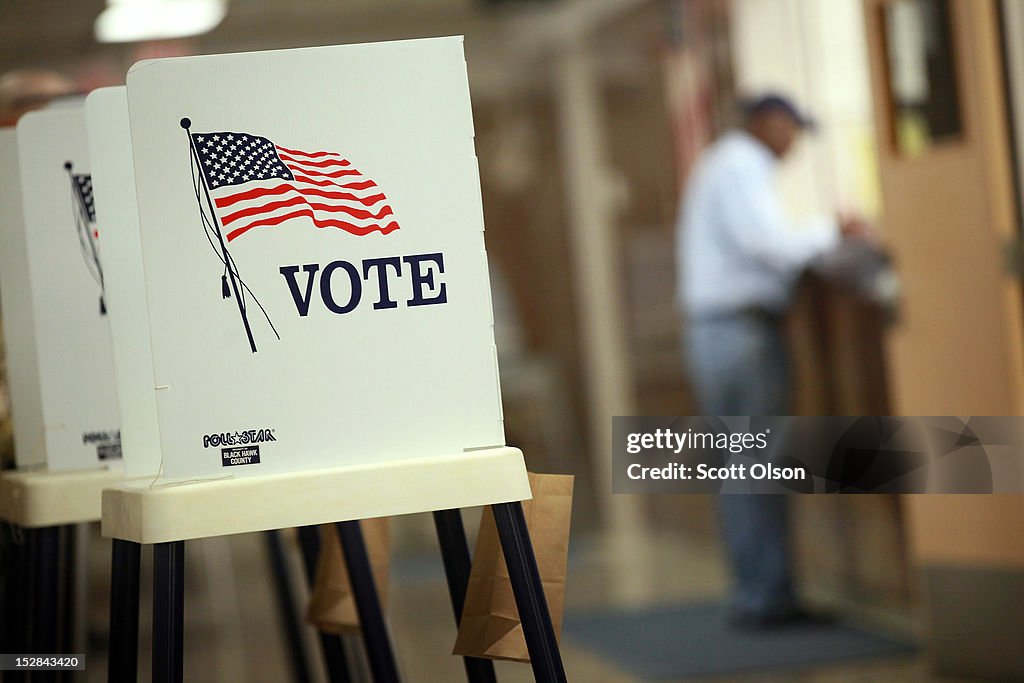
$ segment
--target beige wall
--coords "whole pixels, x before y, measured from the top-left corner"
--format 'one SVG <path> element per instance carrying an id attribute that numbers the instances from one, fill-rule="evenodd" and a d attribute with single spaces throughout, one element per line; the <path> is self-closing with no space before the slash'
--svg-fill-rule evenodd
<path id="1" fill-rule="evenodd" d="M 794 218 L 810 213 L 833 213 L 840 209 L 876 218 L 879 208 L 869 80 L 861 0 L 732 0 L 734 41 L 733 51 L 736 80 L 740 92 L 775 90 L 790 94 L 818 120 L 819 132 L 805 139 L 782 170 L 780 184 L 785 200 Z"/>

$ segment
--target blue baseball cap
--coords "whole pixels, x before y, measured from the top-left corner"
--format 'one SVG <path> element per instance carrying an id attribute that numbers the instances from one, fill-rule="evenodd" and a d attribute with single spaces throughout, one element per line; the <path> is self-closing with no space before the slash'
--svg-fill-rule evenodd
<path id="1" fill-rule="evenodd" d="M 743 113 L 748 119 L 762 113 L 773 111 L 781 111 L 787 114 L 802 128 L 809 131 L 816 130 L 817 125 L 815 120 L 799 110 L 789 98 L 777 93 L 765 93 L 760 95 L 741 100 L 740 105 Z"/>

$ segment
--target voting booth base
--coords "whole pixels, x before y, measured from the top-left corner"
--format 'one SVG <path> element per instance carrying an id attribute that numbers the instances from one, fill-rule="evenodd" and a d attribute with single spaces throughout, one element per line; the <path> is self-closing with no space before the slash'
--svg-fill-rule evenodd
<path id="1" fill-rule="evenodd" d="M 456 621 L 460 618 L 469 574 L 469 550 L 458 509 L 491 504 L 536 680 L 540 683 L 563 683 L 566 678 L 521 504 L 531 494 L 520 450 L 501 446 L 452 455 L 259 476 L 180 482 L 126 481 L 102 491 L 102 533 L 114 541 L 111 592 L 110 681 L 129 681 L 137 679 L 140 545 L 154 545 L 152 682 L 165 683 L 183 682 L 184 542 L 198 538 L 298 527 L 308 577 L 314 548 L 309 527 L 334 522 L 339 537 L 359 616 L 367 659 L 374 683 L 398 683 L 400 677 L 358 520 L 424 512 L 433 513 Z M 472 683 L 496 681 L 491 661 L 464 657 L 467 679 Z M 348 680 L 340 642 L 323 651 L 332 682 Z"/>
<path id="2" fill-rule="evenodd" d="M 0 472 L 0 518 L 7 522 L 14 537 L 10 568 L 11 585 L 8 590 L 3 627 L 11 652 L 54 654 L 70 651 L 74 647 L 75 545 L 78 525 L 100 520 L 101 489 L 123 481 L 123 475 L 118 468 L 52 472 L 44 469 Z M 55 671 L 36 671 L 34 680 L 57 680 Z M 27 676 L 27 672 L 6 672 L 4 681 L 12 681 Z"/>
<path id="3" fill-rule="evenodd" d="M 81 618 L 75 611 L 78 562 L 77 540 L 81 525 L 100 521 L 102 489 L 124 482 L 123 473 L 118 466 L 108 468 L 55 472 L 44 469 L 0 471 L 0 520 L 6 523 L 12 539 L 7 571 L 10 583 L 6 588 L 1 642 L 12 652 L 47 654 L 72 653 L 85 646 L 74 637 Z M 287 635 L 292 667 L 298 681 L 310 680 L 300 672 L 306 665 L 295 601 L 276 531 L 267 531 L 266 536 L 281 621 Z M 330 681 L 347 683 L 347 669 L 339 638 L 324 634 L 322 641 Z M 138 545 L 114 543 L 112 571 L 116 573 L 138 565 Z M 131 627 L 138 619 L 126 613 L 124 601 L 114 600 L 110 623 L 113 631 Z M 138 594 L 139 573 L 118 575 L 119 581 Z M 317 550 L 315 545 L 304 558 L 310 587 Z M 5 683 L 28 680 L 28 671 L 6 671 L 3 678 Z M 60 676 L 54 671 L 34 671 L 32 681 L 58 680 Z"/>

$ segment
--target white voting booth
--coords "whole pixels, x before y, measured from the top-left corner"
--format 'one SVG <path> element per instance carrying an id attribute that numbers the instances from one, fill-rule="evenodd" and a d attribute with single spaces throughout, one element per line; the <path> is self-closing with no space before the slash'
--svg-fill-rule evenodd
<path id="1" fill-rule="evenodd" d="M 0 131 L 0 282 L 17 469 L 0 473 L 0 518 L 21 530 L 8 558 L 11 569 L 4 619 L 8 621 L 12 652 L 42 652 L 74 651 L 84 636 L 74 617 L 76 584 L 73 560 L 79 535 L 74 525 L 99 519 L 102 487 L 121 481 L 119 427 L 112 370 L 112 353 L 106 311 L 103 273 L 83 112 L 79 101 L 22 116 L 16 129 Z"/>
<path id="2" fill-rule="evenodd" d="M 114 355 L 114 374 L 120 420 L 124 478 L 155 476 L 159 471 L 160 453 L 150 340 L 135 188 L 134 168 L 129 131 L 126 88 L 108 87 L 93 91 L 85 98 L 85 110 L 94 194 L 102 227 L 101 254 L 103 260 L 111 343 Z"/>
<path id="3" fill-rule="evenodd" d="M 137 64 L 128 75 L 128 105 L 138 207 L 157 432 L 139 438 L 159 445 L 160 479 L 127 482 L 106 495 L 121 514 L 104 516 L 105 533 L 153 542 L 254 529 L 254 518 L 265 515 L 267 528 L 341 519 L 397 514 L 529 498 L 522 454 L 505 447 L 469 94 L 461 38 L 155 60 Z M 267 484 L 295 491 L 295 500 L 282 494 L 271 509 L 224 506 L 235 495 L 242 501 Z M 160 499 L 193 499 L 186 514 L 163 520 Z M 93 96 L 105 100 L 108 123 L 118 120 L 114 91 Z M 119 146 L 117 126 L 105 126 L 108 150 Z M 99 126 L 92 133 L 94 149 L 104 146 Z M 322 487 L 326 496 L 309 495 L 311 486 Z"/>
<path id="4" fill-rule="evenodd" d="M 38 428 L 42 403 L 38 378 L 38 360 L 35 344 L 35 327 L 29 292 L 29 278 L 26 239 L 22 209 L 21 184 L 16 130 L 12 128 L 4 128 L 0 133 L 0 229 L 0 299 L 3 320 L 7 331 L 5 341 L 7 355 L 17 361 L 9 364 L 7 381 L 13 404 L 27 404 L 25 409 L 14 410 L 12 417 L 15 432 L 18 436 L 17 461 L 19 469 L 45 465 L 45 450 L 42 430 Z"/>
<path id="5" fill-rule="evenodd" d="M 99 519 L 101 487 L 121 479 L 119 425 L 114 389 L 109 329 L 105 311 L 102 268 L 91 188 L 91 169 L 85 139 L 85 122 L 81 104 L 72 104 L 23 116 L 16 130 L 4 130 L 0 139 L 3 181 L 0 274 L 17 468 L 0 478 L 0 512 L 5 519 L 26 527 L 44 527 Z"/>
<path id="6" fill-rule="evenodd" d="M 14 299 L 31 305 L 34 325 L 41 401 L 36 405 L 14 399 L 15 411 L 29 412 L 30 430 L 42 433 L 46 466 L 53 472 L 93 468 L 120 457 L 119 429 L 114 388 L 109 330 L 103 298 L 103 278 L 93 200 L 84 115 L 80 105 L 26 114 L 17 126 L 28 272 L 27 291 L 14 292 Z"/>
<path id="7" fill-rule="evenodd" d="M 111 171 L 96 184 L 97 197 L 112 196 L 134 166 L 134 192 L 119 192 L 120 208 L 107 214 L 118 236 L 132 230 L 131 201 L 137 201 L 138 248 L 127 238 L 116 247 L 127 261 L 141 253 L 141 267 L 125 267 L 119 285 L 111 278 L 110 306 L 128 313 L 113 326 L 119 390 L 141 398 L 124 411 L 127 469 L 133 470 L 132 444 L 149 449 L 140 468 L 157 472 L 103 490 L 103 534 L 116 539 L 112 613 L 130 626 L 112 632 L 111 669 L 133 676 L 131 613 L 137 614 L 137 597 L 126 594 L 117 572 L 138 576 L 137 544 L 156 544 L 153 680 L 181 680 L 182 540 L 338 521 L 375 681 L 398 679 L 355 519 L 433 511 L 458 515 L 457 508 L 494 504 L 520 609 L 541 680 L 565 680 L 518 502 L 532 497 L 521 451 L 505 446 L 468 82 L 461 37 L 359 45 L 152 60 L 134 65 L 127 77 L 127 111 L 122 90 L 108 88 L 89 97 L 90 142 L 95 161 Z M 466 543 L 458 520 L 457 541 Z"/>

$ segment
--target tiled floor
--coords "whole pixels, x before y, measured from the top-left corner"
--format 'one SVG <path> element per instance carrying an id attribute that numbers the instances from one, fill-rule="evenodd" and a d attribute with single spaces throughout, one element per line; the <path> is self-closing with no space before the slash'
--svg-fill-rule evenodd
<path id="1" fill-rule="evenodd" d="M 267 568 L 266 554 L 259 534 L 188 543 L 187 547 L 186 681 L 274 683 L 291 680 Z M 718 596 L 726 590 L 721 558 L 717 548 L 670 535 L 614 539 L 597 537 L 574 539 L 569 568 L 567 609 L 579 611 L 611 606 L 638 606 Z M 392 568 L 392 588 L 388 614 L 404 680 L 414 683 L 437 683 L 465 680 L 460 659 L 450 655 L 455 631 L 439 556 L 433 546 L 429 517 L 399 519 L 394 530 L 399 545 L 409 550 L 396 555 Z M 791 673 L 708 679 L 706 683 L 769 683 L 794 680 L 800 683 L 851 683 L 889 681 L 915 683 L 933 680 L 921 658 L 869 662 Z M 95 539 L 91 545 L 92 572 L 89 583 L 89 665 L 86 680 L 99 682 L 105 679 L 106 575 L 109 564 L 109 541 Z M 570 681 L 590 683 L 637 683 L 641 681 L 565 638 L 563 656 Z M 141 681 L 148 679 L 149 552 L 144 552 Z M 528 664 L 497 662 L 499 681 L 510 683 L 533 680 Z M 298 552 L 292 545 L 292 563 L 298 577 Z M 313 680 L 325 680 L 316 661 Z M 308 645 L 317 651 L 311 631 Z M 898 614 L 889 623 L 900 623 Z"/>

